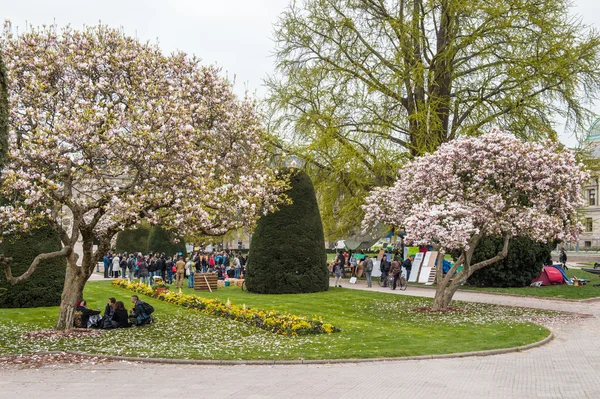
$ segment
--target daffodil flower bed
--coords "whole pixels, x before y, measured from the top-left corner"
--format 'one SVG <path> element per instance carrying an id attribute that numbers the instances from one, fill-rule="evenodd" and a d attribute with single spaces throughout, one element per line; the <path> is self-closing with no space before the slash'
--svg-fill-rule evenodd
<path id="1" fill-rule="evenodd" d="M 275 333 L 284 335 L 295 336 L 315 334 L 328 334 L 342 331 L 318 317 L 309 318 L 273 311 L 264 311 L 223 302 L 219 300 L 202 298 L 197 296 L 171 292 L 161 293 L 156 293 L 153 288 L 143 284 L 130 282 L 126 280 L 114 280 L 112 285 L 123 288 L 173 304 L 193 309 L 212 315 L 231 319 Z"/>

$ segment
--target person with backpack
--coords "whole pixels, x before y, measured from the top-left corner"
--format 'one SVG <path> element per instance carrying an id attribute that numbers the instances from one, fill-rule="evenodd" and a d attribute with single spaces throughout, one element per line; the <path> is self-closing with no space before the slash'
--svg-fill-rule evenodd
<path id="1" fill-rule="evenodd" d="M 373 262 L 369 255 L 365 255 L 364 266 L 365 270 L 365 274 L 367 282 L 367 287 L 371 288 L 372 286 L 372 281 L 371 276 L 373 268 Z"/>
<path id="2" fill-rule="evenodd" d="M 137 295 L 133 295 L 131 298 L 131 302 L 135 305 L 131 310 L 129 317 L 133 325 L 139 326 L 151 323 L 153 320 L 151 315 L 154 311 L 154 308 L 149 304 L 145 302 L 141 301 Z"/>
<path id="3" fill-rule="evenodd" d="M 134 272 L 137 265 L 136 258 L 135 260 L 134 254 L 130 254 L 127 263 L 128 273 L 129 279 L 133 279 L 134 277 Z"/>
<path id="4" fill-rule="evenodd" d="M 387 287 L 387 283 L 388 277 L 390 270 L 391 265 L 388 261 L 386 256 L 383 256 L 381 260 L 380 267 L 381 275 L 381 279 L 382 279 L 384 283 L 383 287 Z"/>
<path id="5" fill-rule="evenodd" d="M 403 268 L 406 270 L 406 279 L 408 282 L 408 278 L 409 279 L 412 267 L 412 260 L 414 259 L 414 255 L 410 255 L 409 257 L 404 260 L 401 266 Z"/>

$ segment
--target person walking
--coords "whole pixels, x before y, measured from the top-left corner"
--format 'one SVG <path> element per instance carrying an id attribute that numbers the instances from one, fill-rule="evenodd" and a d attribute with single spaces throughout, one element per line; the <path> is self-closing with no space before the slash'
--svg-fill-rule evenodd
<path id="1" fill-rule="evenodd" d="M 409 279 L 412 267 L 412 262 L 414 258 L 414 255 L 410 255 L 407 259 L 404 260 L 401 266 L 403 268 L 406 270 L 406 280 L 408 281 Z"/>
<path id="2" fill-rule="evenodd" d="M 562 265 L 562 266 L 565 271 L 569 269 L 568 268 L 566 264 L 567 260 L 567 255 L 564 249 L 561 249 L 561 251 L 559 257 L 559 261 Z"/>
<path id="3" fill-rule="evenodd" d="M 333 272 L 335 276 L 334 288 L 335 287 L 342 287 L 341 284 L 341 280 L 343 269 L 343 265 L 342 267 L 341 263 L 336 260 L 336 261 L 333 268 Z"/>
<path id="4" fill-rule="evenodd" d="M 372 286 L 372 281 L 371 276 L 373 268 L 373 262 L 369 255 L 365 255 L 364 266 L 365 270 L 365 274 L 367 283 L 367 287 L 371 288 Z"/>
<path id="5" fill-rule="evenodd" d="M 397 286 L 397 282 L 401 274 L 401 266 L 399 261 L 399 257 L 396 255 L 391 263 L 389 273 L 394 277 L 392 289 L 395 290 Z"/>

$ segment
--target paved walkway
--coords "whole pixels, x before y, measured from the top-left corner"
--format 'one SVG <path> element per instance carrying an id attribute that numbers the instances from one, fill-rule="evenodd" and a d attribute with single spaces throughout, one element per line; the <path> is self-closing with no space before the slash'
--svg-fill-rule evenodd
<path id="1" fill-rule="evenodd" d="M 556 338 L 547 345 L 523 352 L 483 357 L 429 360 L 404 360 L 368 363 L 328 365 L 228 366 L 205 366 L 114 363 L 98 365 L 75 365 L 47 367 L 35 370 L 0 369 L 0 398 L 95 398 L 99 396 L 113 398 L 187 397 L 223 398 L 437 398 L 600 398 L 600 340 L 595 338 L 600 330 L 600 302 L 578 303 L 511 297 L 465 292 L 459 292 L 456 299 L 511 305 L 519 303 L 525 306 L 574 311 L 592 314 L 591 318 L 581 319 L 571 324 L 559 324 L 551 326 Z M 393 294 L 433 296 L 432 290 L 409 286 L 408 291 Z M 390 293 L 391 289 L 372 288 Z M 359 284 L 351 288 L 366 289 Z"/>

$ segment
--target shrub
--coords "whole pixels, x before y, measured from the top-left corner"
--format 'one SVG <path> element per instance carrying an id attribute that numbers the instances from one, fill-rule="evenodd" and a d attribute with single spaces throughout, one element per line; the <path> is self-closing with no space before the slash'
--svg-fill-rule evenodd
<path id="1" fill-rule="evenodd" d="M 63 256 L 50 260 L 41 262 L 34 273 L 26 280 L 16 285 L 12 285 L 6 281 L 4 273 L 0 273 L 0 287 L 8 290 L 0 290 L 0 307 L 7 308 L 54 306 L 59 306 L 65 278 L 66 260 Z M 13 275 L 18 276 L 24 272 L 38 254 L 60 250 L 61 244 L 58 234 L 49 227 L 43 227 L 28 234 L 7 236 L 0 246 L 0 253 L 13 259 L 11 264 Z"/>
<path id="2" fill-rule="evenodd" d="M 329 282 L 322 223 L 313 185 L 307 174 L 301 171 L 291 171 L 291 187 L 286 193 L 293 202 L 288 205 L 282 205 L 278 211 L 264 216 L 259 220 L 251 242 L 247 269 L 246 284 L 249 291 L 259 293 L 302 293 L 327 291 Z"/>
<path id="3" fill-rule="evenodd" d="M 168 231 L 160 226 L 153 226 L 150 230 L 148 240 L 148 252 L 155 253 L 164 253 L 168 256 L 181 252 L 186 256 L 186 250 L 184 240 L 180 237 L 177 244 L 173 240 L 177 238 L 172 231 Z"/>
<path id="4" fill-rule="evenodd" d="M 116 251 L 119 253 L 125 252 L 130 253 L 134 253 L 141 252 L 145 254 L 148 250 L 148 242 L 150 230 L 150 226 L 141 222 L 137 227 L 138 228 L 125 230 L 118 233 L 116 243 Z"/>
<path id="5" fill-rule="evenodd" d="M 504 260 L 487 266 L 475 272 L 468 280 L 470 284 L 478 286 L 499 287 L 517 287 L 528 286 L 535 277 L 540 273 L 545 260 L 550 257 L 550 253 L 554 244 L 550 243 L 540 243 L 530 239 L 522 237 L 512 238 L 509 244 L 508 255 Z M 473 255 L 472 264 L 491 258 L 497 254 L 502 248 L 503 242 L 503 238 L 484 238 L 478 245 Z"/>

